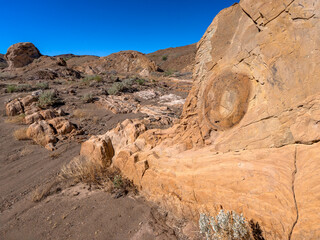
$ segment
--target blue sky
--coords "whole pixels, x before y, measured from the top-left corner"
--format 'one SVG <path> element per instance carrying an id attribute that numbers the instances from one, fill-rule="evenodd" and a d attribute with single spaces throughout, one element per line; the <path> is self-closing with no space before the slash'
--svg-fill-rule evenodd
<path id="1" fill-rule="evenodd" d="M 112 1 L 104 0 L 0 0 L 1 17 L 0 40 L 0 53 L 5 53 L 10 45 L 19 42 L 32 42 L 38 47 L 42 54 L 49 55 L 56 55 L 65 53 L 84 54 L 103 56 L 123 50 L 135 50 L 145 53 L 149 53 L 163 48 L 182 46 L 197 42 L 201 37 L 217 13 L 224 8 L 232 5 L 237 0 L 199 0 L 195 1 L 187 0 L 116 0 Z"/>

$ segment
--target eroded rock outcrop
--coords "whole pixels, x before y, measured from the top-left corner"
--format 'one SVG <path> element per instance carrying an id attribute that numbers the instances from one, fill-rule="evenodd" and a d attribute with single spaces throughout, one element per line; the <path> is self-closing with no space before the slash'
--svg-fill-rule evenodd
<path id="1" fill-rule="evenodd" d="M 64 117 L 65 113 L 60 109 L 48 109 L 42 110 L 38 105 L 38 93 L 34 92 L 32 95 L 28 95 L 22 98 L 17 98 L 11 101 L 6 104 L 6 112 L 7 116 L 15 116 L 19 115 L 23 116 L 23 122 L 28 125 L 26 134 L 28 138 L 52 151 L 55 150 L 55 143 L 57 143 L 60 137 L 64 135 L 70 135 L 70 137 L 78 134 L 76 125 L 72 123 Z"/>
<path id="2" fill-rule="evenodd" d="M 145 55 L 139 52 L 135 51 L 122 51 L 120 52 L 111 54 L 111 55 L 93 60 L 85 63 L 82 65 L 74 68 L 80 71 L 90 75 L 114 71 L 118 73 L 133 74 L 138 74 L 142 76 L 149 76 L 150 73 L 158 70 L 158 68 L 154 62 L 146 57 Z"/>
<path id="3" fill-rule="evenodd" d="M 112 158 L 114 155 L 114 151 L 110 138 L 105 136 L 92 136 L 90 139 L 82 144 L 80 154 L 81 155 L 86 157 L 92 161 L 102 166 L 110 166 L 112 162 Z"/>
<path id="4" fill-rule="evenodd" d="M 183 114 L 179 123 L 166 130 L 145 130 L 127 123 L 107 133 L 111 140 L 115 150 L 113 164 L 121 169 L 123 174 L 135 183 L 149 199 L 156 201 L 179 215 L 197 220 L 200 212 L 207 212 L 215 216 L 221 208 L 243 213 L 245 217 L 260 223 L 265 239 L 316 239 L 320 237 L 318 206 L 320 206 L 320 194 L 318 190 L 320 164 L 319 125 L 320 121 L 319 110 L 320 76 L 318 47 L 320 43 L 320 2 L 316 0 L 296 0 L 266 1 L 241 0 L 240 4 L 236 4 L 218 14 L 198 44 L 193 87 L 184 106 Z"/>
<path id="5" fill-rule="evenodd" d="M 28 42 L 23 42 L 25 43 L 18 43 L 13 45 L 9 47 L 5 56 L 5 58 L 8 62 L 9 68 L 18 68 L 23 67 L 31 63 L 35 59 L 39 58 L 41 55 L 39 51 L 33 44 Z"/>

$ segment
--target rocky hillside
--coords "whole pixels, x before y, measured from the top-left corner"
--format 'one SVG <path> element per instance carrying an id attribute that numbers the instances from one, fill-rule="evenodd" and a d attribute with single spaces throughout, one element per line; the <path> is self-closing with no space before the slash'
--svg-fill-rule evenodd
<path id="1" fill-rule="evenodd" d="M 149 59 L 143 54 L 139 52 L 135 51 L 122 51 L 120 52 L 111 54 L 105 57 L 98 58 L 93 56 L 87 56 L 79 58 L 71 58 L 68 62 L 76 69 L 87 74 L 99 74 L 109 72 L 132 74 L 136 73 L 142 76 L 149 76 L 150 73 L 155 72 L 159 70 L 155 63 Z M 79 62 L 80 59 L 86 60 L 83 62 Z"/>
<path id="2" fill-rule="evenodd" d="M 147 53 L 147 57 L 155 62 L 159 67 L 165 71 L 171 71 L 188 72 L 192 72 L 195 62 L 196 48 L 196 44 L 192 44 L 186 46 L 173 48 L 169 48 L 161 50 L 148 54 Z"/>
<path id="3" fill-rule="evenodd" d="M 8 66 L 8 65 L 4 57 L 4 54 L 0 54 L 0 69 L 5 68 Z"/>

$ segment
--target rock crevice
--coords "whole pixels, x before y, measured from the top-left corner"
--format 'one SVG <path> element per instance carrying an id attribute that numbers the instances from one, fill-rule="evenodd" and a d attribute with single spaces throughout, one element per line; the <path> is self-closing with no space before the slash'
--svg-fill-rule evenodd
<path id="1" fill-rule="evenodd" d="M 292 235 L 294 228 L 296 225 L 299 219 L 299 211 L 297 202 L 296 198 L 295 189 L 295 180 L 298 169 L 297 168 L 297 146 L 295 147 L 294 158 L 294 170 L 292 174 L 292 189 L 293 197 L 295 205 L 296 213 L 296 218 L 289 233 L 288 240 L 291 240 Z"/>

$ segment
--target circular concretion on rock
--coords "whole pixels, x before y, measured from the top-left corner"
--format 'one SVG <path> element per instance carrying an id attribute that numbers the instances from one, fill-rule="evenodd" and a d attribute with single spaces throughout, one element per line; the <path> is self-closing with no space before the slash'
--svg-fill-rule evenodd
<path id="1" fill-rule="evenodd" d="M 230 128 L 239 123 L 245 114 L 247 110 L 250 91 L 250 84 L 249 77 L 245 75 L 241 74 L 230 73 L 226 73 L 213 78 L 210 80 L 208 85 L 204 93 L 204 116 L 206 120 L 213 128 L 218 130 L 222 130 Z"/>

